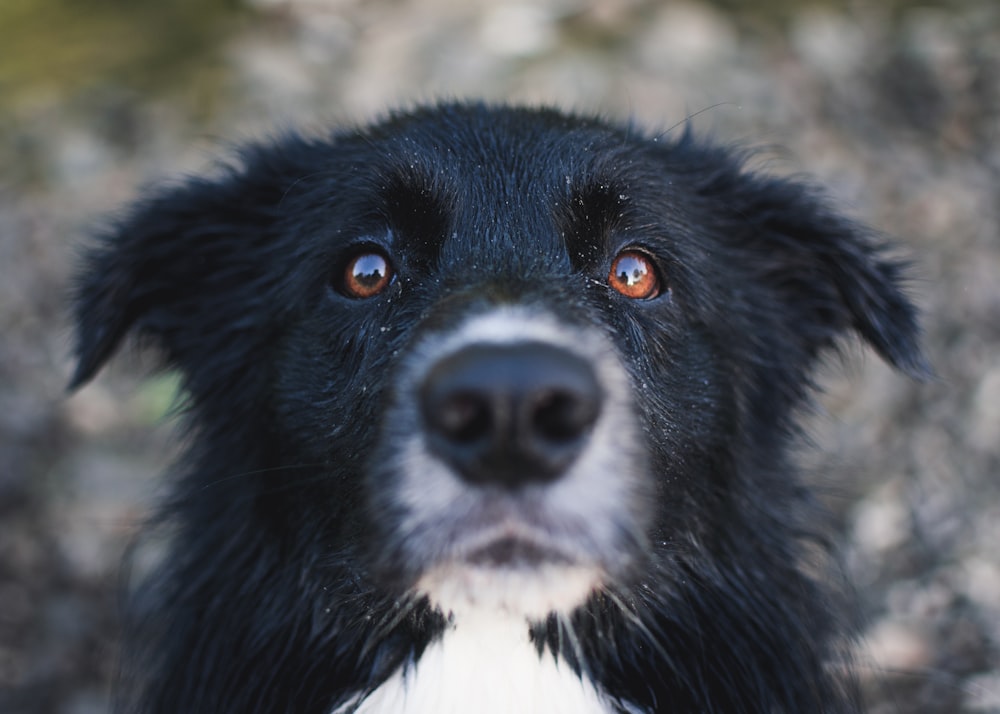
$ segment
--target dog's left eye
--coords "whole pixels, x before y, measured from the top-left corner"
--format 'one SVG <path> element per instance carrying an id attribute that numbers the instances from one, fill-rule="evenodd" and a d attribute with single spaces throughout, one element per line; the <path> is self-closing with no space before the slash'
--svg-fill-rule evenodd
<path id="1" fill-rule="evenodd" d="M 647 300 L 657 297 L 661 291 L 661 284 L 652 258 L 644 252 L 634 249 L 629 249 L 620 253 L 615 259 L 609 272 L 608 281 L 613 288 L 624 296 L 632 299 Z"/>
<path id="2" fill-rule="evenodd" d="M 393 272 L 387 257 L 379 251 L 372 249 L 366 249 L 349 260 L 343 269 L 338 287 L 341 292 L 349 297 L 360 299 L 372 297 L 379 293 L 391 284 L 393 279 Z"/>

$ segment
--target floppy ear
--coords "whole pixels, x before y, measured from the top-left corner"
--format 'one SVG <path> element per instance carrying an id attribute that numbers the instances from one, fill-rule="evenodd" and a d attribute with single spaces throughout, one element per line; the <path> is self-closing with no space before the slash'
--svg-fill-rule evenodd
<path id="1" fill-rule="evenodd" d="M 734 231 L 741 245 L 735 247 L 758 278 L 778 291 L 788 325 L 811 357 L 832 343 L 844 330 L 853 329 L 890 364 L 916 378 L 927 378 L 932 372 L 921 351 L 917 310 L 904 291 L 906 263 L 888 256 L 889 245 L 870 231 L 837 214 L 809 184 L 792 180 L 743 176 L 736 186 L 731 185 L 728 197 L 741 219 L 741 230 Z"/>
<path id="2" fill-rule="evenodd" d="M 278 247 L 273 227 L 284 188 L 270 172 L 231 171 L 217 180 L 195 179 L 137 204 L 131 212 L 85 253 L 76 283 L 75 302 L 77 367 L 69 386 L 72 390 L 91 379 L 131 331 L 161 348 L 169 364 L 184 368 L 189 389 L 199 382 L 190 369 L 194 364 L 212 380 L 222 380 L 234 370 L 254 365 L 253 359 L 239 359 L 240 354 L 266 338 L 268 318 L 274 313 L 274 276 L 282 273 L 273 265 Z"/>

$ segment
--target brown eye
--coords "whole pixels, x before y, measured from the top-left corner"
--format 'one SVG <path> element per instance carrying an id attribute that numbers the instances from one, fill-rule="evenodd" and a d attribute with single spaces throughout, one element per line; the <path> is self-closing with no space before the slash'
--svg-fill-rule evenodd
<path id="1" fill-rule="evenodd" d="M 342 292 L 349 297 L 362 299 L 371 297 L 379 293 L 387 287 L 392 281 L 393 274 L 387 259 L 383 254 L 375 251 L 365 251 L 354 257 L 346 264 L 342 276 Z"/>
<path id="2" fill-rule="evenodd" d="M 651 299 L 657 297 L 661 291 L 660 282 L 652 259 L 644 253 L 637 250 L 625 250 L 617 256 L 611 268 L 608 279 L 611 286 L 621 294 L 632 299 Z"/>

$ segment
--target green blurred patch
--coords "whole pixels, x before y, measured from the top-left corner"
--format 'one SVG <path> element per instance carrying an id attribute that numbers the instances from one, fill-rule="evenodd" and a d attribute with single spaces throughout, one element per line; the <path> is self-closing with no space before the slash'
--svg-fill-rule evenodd
<path id="1" fill-rule="evenodd" d="M 202 65 L 216 54 L 224 37 L 242 26 L 240 19 L 247 14 L 240 0 L 0 0 L 0 102 L 13 103 L 33 93 L 74 93 L 104 84 L 120 85 L 142 90 L 154 89 L 182 80 L 186 70 Z"/>
<path id="2" fill-rule="evenodd" d="M 144 425 L 155 425 L 174 415 L 176 409 L 181 404 L 183 399 L 180 375 L 176 372 L 166 372 L 144 380 L 134 397 L 131 411 L 138 420 Z"/>

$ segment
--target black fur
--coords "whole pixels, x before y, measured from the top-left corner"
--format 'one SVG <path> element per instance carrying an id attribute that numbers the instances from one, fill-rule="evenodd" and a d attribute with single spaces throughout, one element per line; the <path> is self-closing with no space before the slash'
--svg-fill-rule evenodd
<path id="1" fill-rule="evenodd" d="M 394 515 L 380 506 L 390 429 L 382 423 L 401 362 L 416 340 L 469 312 L 504 303 L 542 306 L 570 325 L 597 325 L 631 376 L 648 469 L 643 478 L 655 498 L 631 564 L 568 618 L 535 623 L 533 638 L 638 712 L 860 712 L 844 644 L 851 635 L 826 569 L 818 509 L 786 457 L 818 358 L 846 332 L 855 331 L 892 365 L 917 376 L 924 372 L 914 309 L 901 291 L 901 268 L 876 237 L 830 210 L 822 198 L 801 182 L 751 173 L 736 153 L 684 136 L 673 140 L 554 111 L 449 104 L 395 115 L 378 124 L 318 139 L 293 136 L 243 149 L 236 163 L 210 178 L 190 179 L 140 202 L 86 256 L 77 287 L 77 387 L 90 380 L 130 332 L 153 344 L 183 379 L 191 441 L 157 528 L 168 536 L 166 557 L 129 597 L 119 710 L 163 713 L 286 712 L 326 714 L 358 692 L 375 687 L 441 633 L 446 619 L 424 601 L 403 597 L 415 578 L 383 523 Z M 397 278 L 383 293 L 365 300 L 350 299 L 330 287 L 358 245 L 374 246 L 393 256 Z M 651 253 L 667 290 L 655 300 L 630 301 L 607 287 L 608 262 L 627 245 Z"/>

